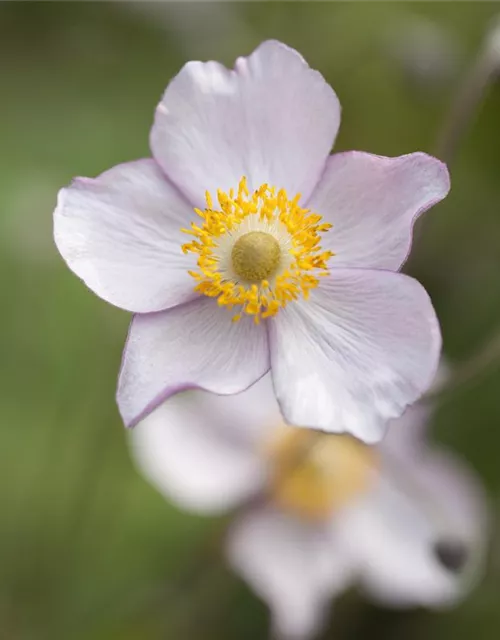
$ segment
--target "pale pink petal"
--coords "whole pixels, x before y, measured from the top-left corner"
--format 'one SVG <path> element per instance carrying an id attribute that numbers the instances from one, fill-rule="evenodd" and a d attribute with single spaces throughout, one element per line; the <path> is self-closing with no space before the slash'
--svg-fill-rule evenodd
<path id="1" fill-rule="evenodd" d="M 382 481 L 365 499 L 344 512 L 336 521 L 336 535 L 342 542 L 346 554 L 355 557 L 359 565 L 363 586 L 373 599 L 393 606 L 413 606 L 444 607 L 453 605 L 468 593 L 477 580 L 484 560 L 485 542 L 488 530 L 484 495 L 477 480 L 465 466 L 448 455 L 435 453 L 427 458 L 411 463 L 408 459 L 384 461 Z"/>
<path id="2" fill-rule="evenodd" d="M 422 400 L 412 405 L 407 408 L 401 417 L 390 420 L 387 426 L 387 431 L 383 439 L 380 444 L 382 451 L 388 450 L 390 452 L 394 451 L 398 453 L 402 452 L 411 456 L 419 454 L 420 448 L 423 444 L 423 438 L 432 416 L 432 406 L 424 400 Z"/>
<path id="3" fill-rule="evenodd" d="M 269 370 L 269 357 L 266 331 L 263 325 L 255 325 L 249 317 L 245 317 L 239 322 L 232 322 L 232 313 L 219 307 L 214 299 L 203 297 L 192 302 L 161 313 L 135 316 L 131 324 L 120 375 L 117 398 L 120 411 L 126 425 L 133 426 L 164 401 L 179 391 L 198 388 L 224 395 L 238 393 L 249 387 Z"/>
<path id="4" fill-rule="evenodd" d="M 387 431 L 380 445 L 381 452 L 401 456 L 409 456 L 410 458 L 421 457 L 422 451 L 426 444 L 425 437 L 431 424 L 434 405 L 430 398 L 424 396 L 421 400 L 408 407 L 401 417 L 389 421 Z M 437 373 L 429 390 L 430 394 L 437 392 L 449 377 L 449 368 L 442 357 Z"/>
<path id="5" fill-rule="evenodd" d="M 350 565 L 338 551 L 329 533 L 320 525 L 299 520 L 268 506 L 248 512 L 234 523 L 229 533 L 227 553 L 229 560 L 235 571 L 243 577 L 270 608 L 278 637 L 293 639 L 311 638 L 324 624 L 328 606 L 333 596 L 347 587 L 351 579 Z"/>
<path id="6" fill-rule="evenodd" d="M 321 180 L 308 203 L 308 208 L 323 216 L 333 227 L 324 237 L 322 245 L 336 254 L 330 261 L 331 267 L 356 267 L 398 270 L 410 252 L 413 224 L 418 216 L 446 196 L 450 188 L 448 170 L 442 162 L 424 153 L 415 153 L 395 158 L 383 157 L 361 152 L 353 151 L 331 155 Z"/>
<path id="7" fill-rule="evenodd" d="M 340 107 L 336 96 L 319 72 L 310 69 L 298 52 L 276 41 L 266 41 L 248 57 L 238 59 L 233 71 L 215 62 L 189 62 L 170 83 L 157 109 L 151 136 L 151 146 L 153 154 L 166 173 L 197 206 L 203 205 L 207 189 L 215 197 L 218 189 L 236 188 L 242 176 L 246 176 L 251 190 L 265 183 L 286 189 L 292 197 L 299 192 L 307 199 L 318 181 L 338 129 L 340 118 Z"/>
<path id="8" fill-rule="evenodd" d="M 193 212 L 188 203 L 165 178 L 157 164 L 152 159 L 144 159 L 117 166 L 94 179 L 78 178 L 68 187 L 60 191 L 54 217 L 54 234 L 57 247 L 70 268 L 101 298 L 119 307 L 135 312 L 148 312 L 166 309 L 194 298 L 193 278 L 187 272 L 195 266 L 195 258 L 183 254 L 180 246 L 190 238 L 179 230 L 188 225 Z"/>
<path id="9" fill-rule="evenodd" d="M 189 391 L 177 394 L 158 407 L 130 432 L 131 453 L 143 475 L 163 494 L 184 508 L 207 513 L 222 511 L 252 497 L 263 489 L 267 476 L 267 466 L 260 452 L 262 442 L 274 426 L 280 424 L 280 416 L 269 373 L 243 393 L 230 396 L 221 396 L 203 391 Z"/>
<path id="10" fill-rule="evenodd" d="M 437 367 L 441 342 L 439 326 L 431 303 L 423 287 L 415 280 L 399 273 L 353 269 L 338 269 L 322 279 L 319 287 L 312 292 L 309 300 L 293 302 L 279 312 L 269 325 L 272 374 L 277 397 L 285 419 L 293 425 L 312 427 L 337 433 L 346 431 L 369 443 L 381 439 L 386 421 L 401 414 L 406 406 L 414 402 L 431 384 Z"/>
<path id="11" fill-rule="evenodd" d="M 429 451 L 425 452 L 422 457 L 411 464 L 407 458 L 401 458 L 404 469 L 410 474 L 428 496 L 432 497 L 441 504 L 446 515 L 446 522 L 448 531 L 454 532 L 464 540 L 474 546 L 483 538 L 488 530 L 489 520 L 487 501 L 482 483 L 466 460 L 441 448 L 434 447 Z M 388 472 L 397 465 L 398 458 L 392 457 L 393 467 L 387 464 Z"/>

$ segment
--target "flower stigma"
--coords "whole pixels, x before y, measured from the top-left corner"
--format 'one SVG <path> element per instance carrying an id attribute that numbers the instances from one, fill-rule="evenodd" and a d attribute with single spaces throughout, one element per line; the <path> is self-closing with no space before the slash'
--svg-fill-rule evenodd
<path id="1" fill-rule="evenodd" d="M 264 453 L 271 464 L 272 471 L 269 487 L 270 498 L 281 508 L 307 520 L 322 520 L 328 518 L 332 512 L 348 504 L 369 488 L 378 465 L 378 459 L 375 449 L 348 435 L 328 434 L 321 432 L 282 425 L 274 432 L 271 440 L 267 442 Z"/>
<path id="2" fill-rule="evenodd" d="M 251 231 L 240 237 L 235 243 L 232 250 L 232 262 L 235 272 L 244 280 L 257 283 L 269 277 L 275 270 L 279 263 L 281 252 L 279 243 L 271 234 L 260 231 Z"/>
<path id="3" fill-rule="evenodd" d="M 307 300 L 310 291 L 318 286 L 321 277 L 329 274 L 327 263 L 334 253 L 320 248 L 321 235 L 331 229 L 331 224 L 323 223 L 321 216 L 299 206 L 300 194 L 289 200 L 285 190 L 263 184 L 250 195 L 245 176 L 239 182 L 237 193 L 231 188 L 228 193 L 217 190 L 217 208 L 210 194 L 206 193 L 206 209 L 194 209 L 203 222 L 181 230 L 195 238 L 182 246 L 183 253 L 196 253 L 198 270 L 189 272 L 196 282 L 194 290 L 206 296 L 217 298 L 218 305 L 237 310 L 232 321 L 240 320 L 243 313 L 253 316 L 255 323 L 277 314 L 280 309 L 301 296 Z"/>

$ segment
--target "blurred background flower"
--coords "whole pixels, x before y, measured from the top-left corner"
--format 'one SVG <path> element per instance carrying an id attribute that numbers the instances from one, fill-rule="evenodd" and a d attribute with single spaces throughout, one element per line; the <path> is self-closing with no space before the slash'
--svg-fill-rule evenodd
<path id="1" fill-rule="evenodd" d="M 158 101 L 167 82 L 188 58 L 217 59 L 230 66 L 237 55 L 250 51 L 265 38 L 275 37 L 298 49 L 338 92 L 345 115 L 335 150 L 360 149 L 384 155 L 398 155 L 418 149 L 432 153 L 453 99 L 474 59 L 497 8 L 495 3 L 162 3 L 55 3 L 5 2 L 0 4 L 0 76 L 2 80 L 0 131 L 0 281 L 2 285 L 0 500 L 0 637 L 17 640 L 70 638 L 120 640 L 252 638 L 266 636 L 268 622 L 266 608 L 215 556 L 226 517 L 200 518 L 172 507 L 133 469 L 114 399 L 116 378 L 128 317 L 95 298 L 67 271 L 51 242 L 52 216 L 57 190 L 75 175 L 96 175 L 113 164 L 148 155 L 147 134 L 151 125 L 151 106 Z M 452 194 L 421 221 L 407 270 L 429 289 L 442 324 L 445 352 L 456 369 L 497 333 L 500 320 L 499 200 L 500 89 L 495 82 L 476 113 L 451 166 Z M 353 590 L 338 600 L 323 637 L 443 638 L 496 640 L 499 631 L 498 586 L 500 563 L 498 532 L 494 530 L 486 576 L 463 604 L 443 614 L 419 611 L 394 613 L 362 601 Z M 430 425 L 433 438 L 468 460 L 490 492 L 494 518 L 498 510 L 499 474 L 500 366 L 491 366 L 489 374 L 444 396 Z M 417 62 L 431 51 L 417 24 L 432 25 L 434 64 Z"/>
<path id="2" fill-rule="evenodd" d="M 131 435 L 132 452 L 142 473 L 169 499 L 173 499 L 181 508 L 208 513 L 239 505 L 241 512 L 230 525 L 224 542 L 231 563 L 270 607 L 277 636 L 288 638 L 310 638 L 322 627 L 332 598 L 358 582 L 374 600 L 397 607 L 449 607 L 458 601 L 476 581 L 484 559 L 488 525 L 486 501 L 480 483 L 462 463 L 443 451 L 428 451 L 424 442 L 430 410 L 423 402 L 409 409 L 402 418 L 392 421 L 385 440 L 373 448 L 347 435 L 333 435 L 283 425 L 269 373 L 246 392 L 229 398 L 195 390 L 170 399 L 138 425 Z"/>

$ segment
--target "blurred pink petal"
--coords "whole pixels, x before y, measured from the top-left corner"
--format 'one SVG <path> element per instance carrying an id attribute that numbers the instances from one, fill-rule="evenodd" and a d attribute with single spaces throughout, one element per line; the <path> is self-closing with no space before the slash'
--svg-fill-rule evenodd
<path id="1" fill-rule="evenodd" d="M 482 573 L 489 530 L 487 502 L 481 483 L 469 467 L 456 456 L 441 450 L 433 450 L 410 455 L 406 443 L 399 441 L 403 446 L 399 456 L 396 447 L 391 448 L 390 455 L 382 455 L 379 481 L 372 490 L 334 520 L 334 530 L 346 553 L 352 555 L 359 567 L 361 584 L 372 598 L 390 606 L 412 606 L 443 607 L 452 606 L 468 594 Z M 390 429 L 399 428 L 394 423 Z"/>
<path id="2" fill-rule="evenodd" d="M 301 521 L 270 506 L 249 511 L 235 521 L 229 532 L 227 552 L 231 566 L 245 579 L 270 607 L 276 632 L 279 637 L 297 640 L 312 637 L 322 627 L 332 596 L 347 587 L 352 579 L 351 567 L 346 557 L 338 553 L 332 544 L 328 531 L 312 523 Z"/>
<path id="3" fill-rule="evenodd" d="M 386 433 L 380 444 L 380 452 L 389 454 L 393 453 L 399 457 L 407 456 L 411 459 L 419 458 L 427 444 L 428 428 L 434 409 L 433 403 L 427 397 L 420 401 L 415 403 L 407 408 L 399 418 L 389 421 Z M 444 357 L 442 357 L 435 377 L 429 391 L 434 394 L 439 391 L 449 378 L 450 369 Z"/>
<path id="4" fill-rule="evenodd" d="M 263 490 L 268 476 L 268 464 L 262 455 L 262 445 L 270 426 L 279 424 L 281 420 L 269 373 L 243 393 L 230 396 L 220 396 L 202 391 L 195 391 L 180 393 L 161 405 L 130 432 L 130 450 L 139 470 L 167 499 L 171 499 L 180 506 L 197 512 L 212 513 L 236 506 Z"/>

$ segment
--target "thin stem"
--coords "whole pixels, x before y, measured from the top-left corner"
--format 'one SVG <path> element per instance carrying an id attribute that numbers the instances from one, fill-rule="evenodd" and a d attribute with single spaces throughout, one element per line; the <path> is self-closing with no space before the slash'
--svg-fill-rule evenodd
<path id="1" fill-rule="evenodd" d="M 484 38 L 482 46 L 454 100 L 437 141 L 435 155 L 447 163 L 452 162 L 455 158 L 458 147 L 486 95 L 489 88 L 498 75 L 500 68 L 500 17 L 496 17 L 493 21 Z M 500 359 L 500 330 L 498 330 L 483 347 L 476 353 L 463 365 L 457 371 L 446 384 L 427 394 L 424 400 L 444 402 L 450 399 L 456 390 L 476 381 L 479 377 L 491 370 Z"/>
<path id="2" fill-rule="evenodd" d="M 480 51 L 474 63 L 470 69 L 453 102 L 437 141 L 435 155 L 449 164 L 455 157 L 458 146 L 471 123 L 490 86 L 497 75 L 500 64 L 500 19 L 497 18 L 487 33 Z"/>
<path id="3" fill-rule="evenodd" d="M 424 401 L 444 403 L 451 399 L 456 391 L 476 382 L 483 376 L 500 366 L 500 330 L 497 330 L 495 333 L 478 352 L 474 353 L 471 358 L 456 371 L 447 382 L 434 391 L 429 392 L 423 399 Z"/>

